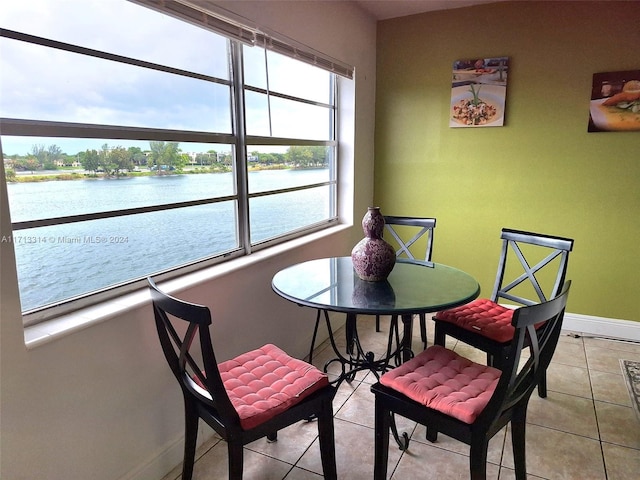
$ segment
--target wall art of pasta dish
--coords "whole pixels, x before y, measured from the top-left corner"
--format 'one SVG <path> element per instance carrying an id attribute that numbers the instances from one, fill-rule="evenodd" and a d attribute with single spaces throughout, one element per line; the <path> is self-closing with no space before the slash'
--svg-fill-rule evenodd
<path id="1" fill-rule="evenodd" d="M 449 127 L 487 127 L 504 125 L 507 81 L 509 73 L 509 57 L 491 57 L 462 60 L 456 60 L 453 65 Z"/>

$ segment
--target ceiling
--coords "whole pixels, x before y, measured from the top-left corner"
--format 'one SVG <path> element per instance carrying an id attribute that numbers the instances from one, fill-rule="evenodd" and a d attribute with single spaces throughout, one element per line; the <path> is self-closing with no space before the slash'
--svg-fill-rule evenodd
<path id="1" fill-rule="evenodd" d="M 398 17 L 422 13 L 430 11 L 458 8 L 487 3 L 494 3 L 501 0 L 353 0 L 378 20 L 383 20 Z"/>

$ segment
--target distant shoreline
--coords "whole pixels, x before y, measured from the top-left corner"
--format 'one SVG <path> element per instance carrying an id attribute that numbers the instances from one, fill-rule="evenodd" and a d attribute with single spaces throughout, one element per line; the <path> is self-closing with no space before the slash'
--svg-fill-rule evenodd
<path id="1" fill-rule="evenodd" d="M 11 179 L 7 179 L 7 183 L 35 183 L 51 181 L 92 180 L 114 180 L 146 176 L 170 176 L 188 174 L 230 173 L 232 169 L 214 169 L 190 166 L 180 171 L 162 173 L 158 175 L 155 171 L 135 171 L 127 172 L 118 176 L 108 176 L 103 173 L 89 173 L 85 170 L 61 170 L 57 171 L 51 170 L 45 172 L 16 172 L 16 176 Z M 272 170 L 306 170 L 327 168 L 329 167 L 307 167 L 307 168 L 279 165 L 269 166 L 265 165 L 249 166 L 249 172 L 255 171 Z"/>

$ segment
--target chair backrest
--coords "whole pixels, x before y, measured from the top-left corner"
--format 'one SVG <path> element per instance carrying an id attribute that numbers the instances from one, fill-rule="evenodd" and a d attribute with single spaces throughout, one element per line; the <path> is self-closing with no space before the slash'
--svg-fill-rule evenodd
<path id="1" fill-rule="evenodd" d="M 218 367 L 211 340 L 209 328 L 212 322 L 210 311 L 207 307 L 177 299 L 161 291 L 151 278 L 147 278 L 152 300 L 155 321 L 160 341 L 165 357 L 185 396 L 190 396 L 195 400 L 206 404 L 216 409 L 224 425 L 238 425 L 240 421 L 237 413 L 231 402 L 225 389 Z M 199 341 L 194 343 L 196 336 Z"/>
<path id="2" fill-rule="evenodd" d="M 498 270 L 491 299 L 497 303 L 501 298 L 522 305 L 533 305 L 554 298 L 560 291 L 564 282 L 566 274 L 569 254 L 573 247 L 573 239 L 507 229 L 502 229 L 502 246 Z M 505 280 L 505 276 L 509 277 L 509 281 Z"/>
<path id="3" fill-rule="evenodd" d="M 405 217 L 403 216 L 384 216 L 385 224 L 385 230 L 389 232 L 394 239 L 394 242 L 389 242 L 396 248 L 396 253 L 397 261 L 405 261 L 417 263 L 431 264 L 431 260 L 433 245 L 434 231 L 436 224 L 436 218 Z M 426 235 L 426 246 L 424 251 L 424 255 L 418 254 L 416 250 L 411 248 L 416 242 Z"/>
<path id="4" fill-rule="evenodd" d="M 556 348 L 560 334 L 571 282 L 567 281 L 558 295 L 551 300 L 530 306 L 521 307 L 515 310 L 512 321 L 515 331 L 514 337 L 502 368 L 502 373 L 495 391 L 491 399 L 476 421 L 491 424 L 510 411 L 512 407 L 527 400 L 540 381 L 552 358 Z M 526 361 L 521 362 L 522 355 L 528 354 Z"/>

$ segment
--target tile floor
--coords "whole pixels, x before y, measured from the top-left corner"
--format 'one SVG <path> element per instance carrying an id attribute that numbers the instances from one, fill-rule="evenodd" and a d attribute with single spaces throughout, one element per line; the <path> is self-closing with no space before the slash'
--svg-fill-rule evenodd
<path id="1" fill-rule="evenodd" d="M 527 434 L 527 470 L 529 479 L 622 480 L 640 480 L 640 420 L 636 417 L 621 371 L 619 359 L 640 361 L 640 344 L 593 338 L 572 336 L 570 332 L 563 333 L 548 373 L 548 398 L 540 399 L 535 392 L 529 404 Z M 334 403 L 338 479 L 356 480 L 373 478 L 373 421 L 374 399 L 369 387 L 376 380 L 372 373 L 361 373 L 351 384 L 344 382 L 338 391 Z M 302 422 L 279 432 L 277 442 L 268 444 L 264 438 L 245 447 L 244 480 L 320 480 L 322 475 L 315 423 Z M 408 451 L 402 452 L 391 442 L 388 474 L 390 479 L 468 479 L 468 447 L 441 434 L 436 443 L 431 444 L 425 438 L 425 428 L 400 417 L 398 421 L 399 430 L 410 433 L 411 441 Z M 228 478 L 226 444 L 215 436 L 199 449 L 193 480 L 220 480 Z M 514 479 L 510 437 L 504 429 L 491 440 L 488 457 L 487 478 L 491 480 Z M 375 352 L 382 351 L 386 343 L 388 327 L 383 320 L 382 332 L 375 333 L 374 322 L 359 320 L 362 342 Z M 483 362 L 485 354 L 453 340 L 447 346 L 476 361 Z M 326 341 L 316 349 L 313 363 L 321 367 L 331 356 L 331 348 Z M 180 479 L 181 466 L 177 466 L 164 480 Z M 420 348 L 419 334 L 414 336 L 414 352 Z M 336 336 L 344 342 L 344 336 L 340 330 Z"/>

